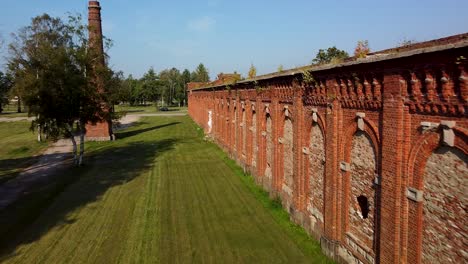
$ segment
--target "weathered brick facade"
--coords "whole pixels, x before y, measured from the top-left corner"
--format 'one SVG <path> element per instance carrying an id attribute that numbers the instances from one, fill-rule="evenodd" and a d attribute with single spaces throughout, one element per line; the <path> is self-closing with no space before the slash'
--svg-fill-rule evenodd
<path id="1" fill-rule="evenodd" d="M 468 94 L 467 56 L 468 52 L 468 33 L 399 49 L 394 49 L 372 54 L 365 59 L 348 61 L 338 65 L 316 66 L 267 75 L 227 85 L 223 84 L 194 88 L 189 84 L 189 113 L 196 122 L 208 132 L 209 110 L 214 113 L 211 137 L 237 161 L 254 175 L 256 182 L 270 192 L 271 196 L 280 196 L 292 219 L 321 241 L 323 251 L 340 262 L 357 263 L 468 263 L 467 198 L 468 122 L 467 118 Z M 303 78 L 304 69 L 312 74 L 313 80 Z M 238 142 L 238 132 L 243 141 Z"/>

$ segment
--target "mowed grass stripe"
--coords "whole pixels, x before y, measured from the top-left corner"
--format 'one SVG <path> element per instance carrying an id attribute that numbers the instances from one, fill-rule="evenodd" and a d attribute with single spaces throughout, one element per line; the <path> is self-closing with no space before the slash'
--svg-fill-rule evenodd
<path id="1" fill-rule="evenodd" d="M 204 140 L 200 129 L 187 117 L 150 117 L 144 119 L 134 127 L 119 133 L 122 139 L 108 143 L 92 143 L 87 145 L 91 158 L 77 181 L 62 192 L 44 213 L 12 243 L 12 248 L 3 259 L 6 263 L 228 263 L 323 263 L 327 261 L 318 251 L 312 254 L 306 249 L 316 246 L 307 246 L 303 235 L 297 235 L 297 227 L 278 216 L 278 212 L 271 210 L 246 181 L 246 176 L 241 176 L 237 167 L 225 161 L 226 156 L 217 146 Z"/>

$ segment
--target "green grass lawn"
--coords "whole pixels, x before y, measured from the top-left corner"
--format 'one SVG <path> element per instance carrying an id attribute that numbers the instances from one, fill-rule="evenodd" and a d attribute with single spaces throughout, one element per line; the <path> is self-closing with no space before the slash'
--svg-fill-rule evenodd
<path id="1" fill-rule="evenodd" d="M 10 104 L 2 105 L 2 109 L 3 109 L 2 113 L 0 113 L 0 117 L 4 118 L 15 117 L 26 117 L 28 116 L 27 109 L 25 109 L 23 105 L 22 110 L 24 111 L 21 113 L 17 113 L 17 109 L 18 107 L 16 103 L 14 103 Z"/>
<path id="2" fill-rule="evenodd" d="M 20 170 L 32 164 L 36 160 L 33 156 L 45 149 L 49 145 L 46 143 L 38 143 L 36 135 L 29 130 L 30 122 L 0 122 L 0 184 L 16 176 Z"/>
<path id="3" fill-rule="evenodd" d="M 321 253 L 318 243 L 309 238 L 301 228 L 289 222 L 288 216 L 277 203 L 269 200 L 267 194 L 255 186 L 251 177 L 243 175 L 240 169 L 214 144 L 203 140 L 202 131 L 187 117 L 147 117 L 133 127 L 117 134 L 118 140 L 114 142 L 88 144 L 87 166 L 67 172 L 74 177 L 57 177 L 61 179 L 75 179 L 68 186 L 57 184 L 57 188 L 49 188 L 44 192 L 55 193 L 55 199 L 40 193 L 39 199 L 26 199 L 37 202 L 42 199 L 42 211 L 23 216 L 23 224 L 32 223 L 27 227 L 17 229 L 22 231 L 3 241 L 0 262 L 11 263 L 326 263 L 330 262 Z"/>
<path id="4" fill-rule="evenodd" d="M 135 114 L 142 113 L 140 114 L 149 113 L 159 113 L 161 112 L 157 109 L 159 108 L 152 104 L 150 105 L 142 106 L 118 105 L 115 106 L 115 111 L 118 112 L 124 112 L 128 114 Z M 183 111 L 187 110 L 187 107 L 168 107 L 170 111 Z"/>
<path id="5" fill-rule="evenodd" d="M 4 112 L 0 113 L 0 117 L 3 118 L 7 118 L 24 117 L 28 117 L 28 113 L 24 112 L 20 113 L 15 112 L 17 111 L 12 112 L 6 111 L 2 111 Z"/>

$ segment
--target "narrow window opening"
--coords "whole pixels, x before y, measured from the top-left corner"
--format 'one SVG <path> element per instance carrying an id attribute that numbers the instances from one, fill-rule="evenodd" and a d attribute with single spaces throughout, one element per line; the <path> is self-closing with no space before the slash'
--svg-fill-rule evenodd
<path id="1" fill-rule="evenodd" d="M 359 204 L 361 211 L 361 215 L 363 219 L 367 219 L 368 218 L 369 210 L 369 203 L 367 197 L 360 195 L 362 196 L 357 197 L 357 200 Z"/>

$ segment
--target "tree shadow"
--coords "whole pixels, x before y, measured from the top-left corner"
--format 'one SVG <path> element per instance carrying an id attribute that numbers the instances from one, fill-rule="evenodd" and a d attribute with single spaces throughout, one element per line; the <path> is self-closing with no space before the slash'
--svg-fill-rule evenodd
<path id="1" fill-rule="evenodd" d="M 137 113 L 144 112 L 144 110 L 133 109 L 129 109 L 127 110 L 123 110 L 119 112 L 132 113 Z"/>
<path id="2" fill-rule="evenodd" d="M 20 173 L 25 170 L 21 170 L 21 169 L 30 167 L 30 166 L 34 164 L 38 161 L 40 157 L 38 156 L 35 156 L 31 157 L 18 158 L 10 159 L 6 159 L 0 160 L 0 186 L 6 182 L 14 178 Z"/>
<path id="3" fill-rule="evenodd" d="M 30 157 L 12 159 L 0 160 L 0 211 L 6 208 L 10 204 L 17 200 L 23 193 L 37 185 L 42 183 L 46 183 L 54 175 L 56 171 L 60 170 L 64 167 L 69 167 L 71 164 L 72 157 L 71 153 L 55 153 L 53 154 L 46 154 Z"/>
<path id="4" fill-rule="evenodd" d="M 141 175 L 153 166 L 155 157 L 173 149 L 178 139 L 165 139 L 161 140 L 129 142 L 122 146 L 115 146 L 121 142 L 110 143 L 103 148 L 89 153 L 85 160 L 85 166 L 71 169 L 67 168 L 55 172 L 47 183 L 39 184 L 15 203 L 0 212 L 0 263 L 16 255 L 16 249 L 22 245 L 28 244 L 39 240 L 53 228 L 71 224 L 76 220 L 67 218 L 70 213 L 79 208 L 96 201 L 109 189 L 115 186 L 127 184 Z M 138 130 L 136 134 L 156 129 L 167 125 Z"/>
<path id="5" fill-rule="evenodd" d="M 151 127 L 140 129 L 128 131 L 120 132 L 115 133 L 116 138 L 119 139 L 123 139 L 129 137 L 135 136 L 139 134 L 155 130 L 166 127 L 176 125 L 181 123 L 179 122 L 171 122 L 173 123 L 162 124 L 164 125 L 159 125 Z M 139 125 L 144 123 L 138 123 Z"/>

